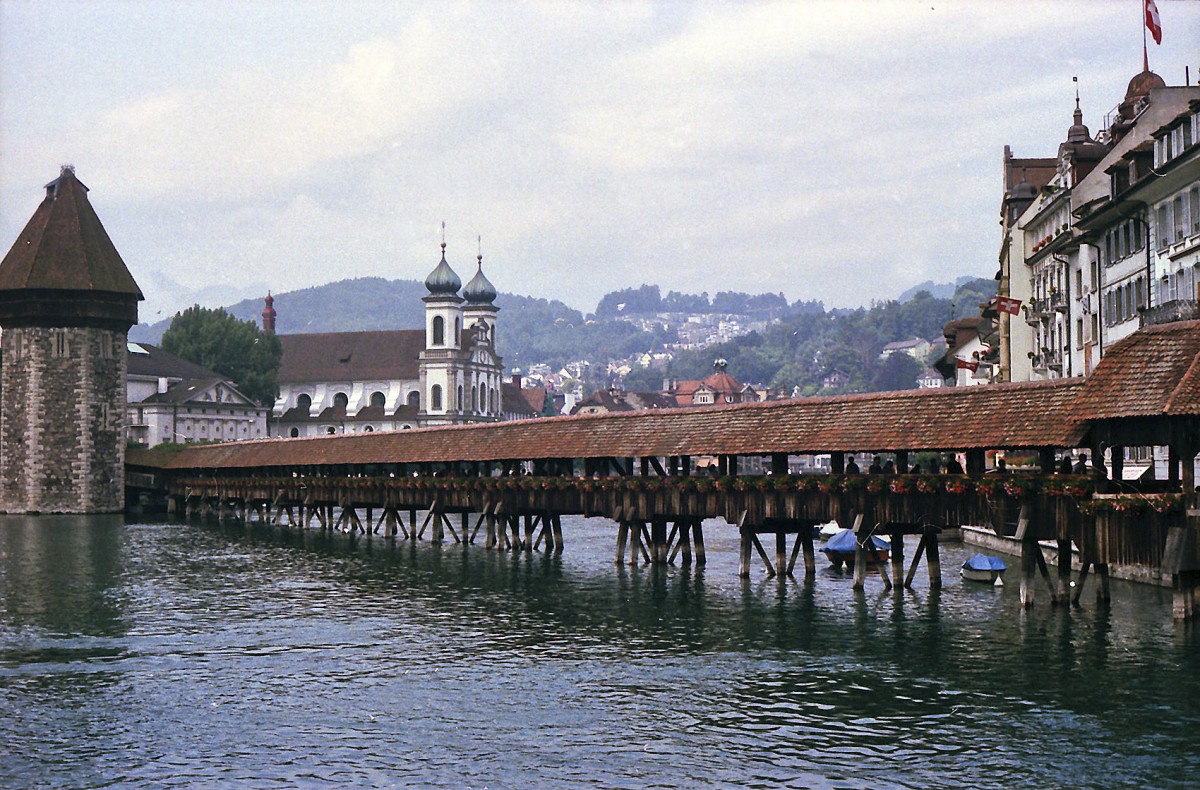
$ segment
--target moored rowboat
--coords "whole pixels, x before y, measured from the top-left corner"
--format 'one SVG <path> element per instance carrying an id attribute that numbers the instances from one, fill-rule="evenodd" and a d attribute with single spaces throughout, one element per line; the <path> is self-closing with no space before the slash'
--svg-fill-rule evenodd
<path id="1" fill-rule="evenodd" d="M 994 583 L 1006 569 L 1006 564 L 999 558 L 981 554 L 976 554 L 967 560 L 963 565 L 961 571 L 962 578 L 972 581 Z"/>

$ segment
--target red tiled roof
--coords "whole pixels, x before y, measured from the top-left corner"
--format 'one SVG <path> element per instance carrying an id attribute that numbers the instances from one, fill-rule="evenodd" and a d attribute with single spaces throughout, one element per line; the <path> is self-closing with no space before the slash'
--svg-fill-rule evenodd
<path id="1" fill-rule="evenodd" d="M 317 381 L 396 380 L 416 380 L 418 376 L 418 359 L 425 346 L 424 330 L 392 330 L 309 334 L 280 335 L 283 353 L 278 379 L 280 383 L 291 383 Z"/>
<path id="2" fill-rule="evenodd" d="M 506 413 L 533 416 L 537 414 L 525 396 L 522 388 L 507 381 L 503 381 L 501 387 L 501 393 L 503 409 Z"/>
<path id="3" fill-rule="evenodd" d="M 721 371 L 711 374 L 703 380 L 703 384 L 711 388 L 721 395 L 734 395 L 739 393 L 743 386 L 732 376 L 725 372 Z"/>
<path id="4" fill-rule="evenodd" d="M 185 449 L 172 465 L 176 468 L 245 468 L 289 465 L 501 460 L 543 458 L 578 458 L 908 450 L 957 450 L 979 448 L 1073 447 L 1083 438 L 1083 423 L 1070 418 L 1071 406 L 1084 385 L 1080 378 L 1044 382 L 880 393 L 742 404 L 704 409 L 677 409 L 614 413 L 356 435 L 258 441 L 196 447 Z"/>
<path id="5" fill-rule="evenodd" d="M 547 390 L 541 387 L 520 388 L 521 395 L 535 414 L 540 414 L 544 408 L 548 395 Z"/>
<path id="6" fill-rule="evenodd" d="M 1088 420 L 1170 415 L 1200 415 L 1200 321 L 1193 320 L 1151 326 L 1129 335 L 1111 346 L 1087 380 L 1076 408 L 1076 418 Z"/>

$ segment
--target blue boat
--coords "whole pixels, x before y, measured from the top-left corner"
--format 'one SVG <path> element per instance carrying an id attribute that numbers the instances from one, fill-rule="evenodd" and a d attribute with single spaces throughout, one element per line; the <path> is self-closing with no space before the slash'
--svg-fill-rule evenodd
<path id="1" fill-rule="evenodd" d="M 976 554 L 967 560 L 963 565 L 961 571 L 962 578 L 972 581 L 995 583 L 1007 567 L 1003 560 L 999 558 L 982 554 Z"/>
<path id="2" fill-rule="evenodd" d="M 840 567 L 844 562 L 847 568 L 852 568 L 856 557 L 857 539 L 852 529 L 842 529 L 830 539 L 821 550 L 835 567 Z M 889 558 L 890 546 L 889 542 L 881 537 L 870 535 L 865 545 L 868 565 L 885 561 Z"/>

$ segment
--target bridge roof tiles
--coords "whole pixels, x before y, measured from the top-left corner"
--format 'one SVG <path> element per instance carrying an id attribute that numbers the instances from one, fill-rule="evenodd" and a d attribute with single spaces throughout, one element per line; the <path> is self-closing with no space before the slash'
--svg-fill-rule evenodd
<path id="1" fill-rule="evenodd" d="M 1101 363 L 1087 380 L 1077 406 L 1077 418 L 1093 420 L 1157 416 L 1200 416 L 1200 321 L 1192 320 L 1147 327 L 1120 340 L 1109 349 Z"/>
<path id="2" fill-rule="evenodd" d="M 1083 436 L 1083 421 L 1072 417 L 1072 405 L 1083 387 L 1083 380 L 1069 379 L 1045 382 L 865 394 L 734 405 L 701 409 L 675 409 L 576 416 L 392 432 L 232 443 L 188 448 L 171 463 L 174 468 L 227 468 L 415 462 L 515 460 L 542 458 L 585 458 L 852 451 L 992 449 L 1076 446 Z"/>

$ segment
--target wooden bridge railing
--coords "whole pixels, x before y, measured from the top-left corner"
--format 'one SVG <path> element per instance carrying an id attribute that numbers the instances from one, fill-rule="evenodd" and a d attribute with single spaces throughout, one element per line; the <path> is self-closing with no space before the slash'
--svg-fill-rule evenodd
<path id="1" fill-rule="evenodd" d="M 738 477 L 612 477 L 590 478 L 559 476 L 467 477 L 343 477 L 333 476 L 190 478 L 172 482 L 171 496 L 231 501 L 337 505 L 343 507 L 427 510 L 436 502 L 442 510 L 469 512 L 492 510 L 515 514 L 548 512 L 629 520 L 662 518 L 723 519 L 732 524 L 766 525 L 775 522 L 840 523 L 846 526 L 858 513 L 885 533 L 905 525 L 955 527 L 966 524 L 990 527 L 999 534 L 1014 534 L 1021 512 L 1026 518 L 1025 534 L 1040 540 L 1071 540 L 1093 561 L 1152 564 L 1161 558 L 1167 528 L 1184 523 L 1182 494 L 1097 496 L 1092 479 L 1081 476 L 984 475 L 980 477 L 935 475 L 769 475 Z"/>

